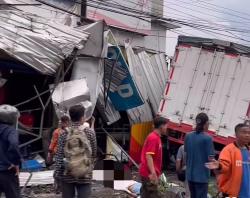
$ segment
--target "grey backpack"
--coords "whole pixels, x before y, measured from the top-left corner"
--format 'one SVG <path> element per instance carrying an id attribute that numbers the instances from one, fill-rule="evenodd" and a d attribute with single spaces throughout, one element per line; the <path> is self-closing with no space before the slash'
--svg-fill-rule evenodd
<path id="1" fill-rule="evenodd" d="M 65 174 L 71 176 L 75 178 L 84 178 L 89 173 L 93 170 L 92 157 L 92 151 L 89 140 L 88 139 L 85 133 L 82 130 L 70 128 L 66 130 L 68 132 L 64 149 L 65 159 L 66 163 L 65 168 Z"/>

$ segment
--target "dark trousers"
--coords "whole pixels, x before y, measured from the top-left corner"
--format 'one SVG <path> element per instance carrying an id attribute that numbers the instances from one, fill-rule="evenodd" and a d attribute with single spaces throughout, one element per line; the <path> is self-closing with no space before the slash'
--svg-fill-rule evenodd
<path id="1" fill-rule="evenodd" d="M 142 198 L 158 198 L 162 197 L 159 191 L 158 186 L 159 185 L 152 184 L 149 180 L 145 178 L 141 178 L 142 184 L 141 191 L 140 189 L 141 197 Z"/>
<path id="2" fill-rule="evenodd" d="M 189 183 L 190 194 L 191 198 L 207 198 L 208 190 L 208 183 L 202 183 L 190 182 L 189 180 L 188 184 Z"/>
<path id="3" fill-rule="evenodd" d="M 223 198 L 227 198 L 230 197 L 228 194 L 224 193 L 222 195 Z"/>
<path id="4" fill-rule="evenodd" d="M 14 172 L 10 171 L 0 171 L 0 197 L 2 193 L 4 193 L 6 198 L 19 198 L 21 197 L 20 194 L 19 180 L 18 176 L 16 176 Z"/>
<path id="5" fill-rule="evenodd" d="M 62 198 L 75 198 L 76 193 L 77 194 L 77 198 L 86 198 L 90 197 L 91 193 L 91 184 L 84 184 L 68 183 L 62 182 L 62 189 L 61 187 L 62 193 Z"/>

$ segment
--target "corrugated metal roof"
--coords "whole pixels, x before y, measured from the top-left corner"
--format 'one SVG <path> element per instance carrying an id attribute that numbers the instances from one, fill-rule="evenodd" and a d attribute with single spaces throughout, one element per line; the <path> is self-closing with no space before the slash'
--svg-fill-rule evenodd
<path id="1" fill-rule="evenodd" d="M 168 77 L 168 71 L 166 63 L 166 58 L 164 54 L 157 54 L 150 56 L 144 51 L 135 54 L 130 44 L 126 43 L 126 52 L 128 59 L 129 66 L 130 72 L 145 102 L 144 104 L 138 107 L 128 110 L 127 112 L 129 116 L 131 123 L 137 123 L 151 121 L 154 115 L 158 113 L 158 109 L 165 87 Z"/>
<path id="2" fill-rule="evenodd" d="M 62 24 L 58 24 L 47 19 L 19 11 L 5 11 L 1 10 L 0 15 L 0 48 L 12 57 L 32 67 L 43 74 L 53 75 L 62 64 L 64 59 L 71 54 L 74 48 L 82 49 L 88 37 L 88 33 L 78 29 L 69 27 Z"/>

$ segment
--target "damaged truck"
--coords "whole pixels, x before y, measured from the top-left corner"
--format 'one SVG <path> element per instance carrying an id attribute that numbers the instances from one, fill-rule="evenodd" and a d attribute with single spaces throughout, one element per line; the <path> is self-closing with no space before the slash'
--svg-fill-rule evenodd
<path id="1" fill-rule="evenodd" d="M 213 39 L 209 39 L 193 37 L 180 36 L 179 39 L 168 80 L 159 109 L 159 113 L 167 117 L 172 121 L 169 127 L 169 140 L 174 145 L 178 145 L 183 144 L 185 135 L 191 131 L 195 120 L 195 116 L 200 112 L 204 112 L 208 114 L 210 121 L 209 135 L 213 138 L 216 151 L 220 151 L 226 145 L 234 141 L 235 137 L 234 127 L 239 123 L 249 122 L 250 114 L 250 83 L 249 79 L 250 73 L 250 48 L 242 45 L 230 42 Z"/>

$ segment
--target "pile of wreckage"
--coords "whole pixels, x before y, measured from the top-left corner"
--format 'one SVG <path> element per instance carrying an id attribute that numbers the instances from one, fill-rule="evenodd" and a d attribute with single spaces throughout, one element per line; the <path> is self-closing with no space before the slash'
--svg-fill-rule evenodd
<path id="1" fill-rule="evenodd" d="M 74 104 L 83 102 L 87 110 L 86 115 L 89 119 L 95 110 L 99 114 L 102 125 L 109 126 L 122 119 L 125 111 L 130 125 L 152 121 L 153 116 L 157 114 L 159 105 L 168 77 L 168 67 L 165 54 L 151 54 L 143 50 L 133 49 L 129 43 L 125 43 L 125 47 L 119 46 L 113 34 L 107 27 L 104 21 L 95 22 L 84 26 L 70 27 L 32 14 L 17 10 L 2 10 L 0 14 L 1 19 L 0 40 L 0 104 L 7 103 L 17 107 L 21 113 L 19 128 L 20 133 L 30 137 L 21 138 L 21 148 L 41 139 L 44 131 L 48 130 L 55 126 L 58 117 L 67 112 L 68 107 Z"/>
<path id="2" fill-rule="evenodd" d="M 50 137 L 43 135 L 52 131 L 61 115 L 66 113 L 70 105 L 81 103 L 87 108 L 86 117 L 90 118 L 94 113 L 99 119 L 97 126 L 111 126 L 126 115 L 130 126 L 139 123 L 151 122 L 157 112 L 168 78 L 170 67 L 166 60 L 166 55 L 162 53 L 153 54 L 141 49 L 133 49 L 130 43 L 125 43 L 124 46 L 119 46 L 111 30 L 109 30 L 104 21 L 98 21 L 84 26 L 72 27 L 39 16 L 14 9 L 6 11 L 0 11 L 0 104 L 8 103 L 18 108 L 21 114 L 18 125 L 18 130 L 20 134 L 21 147 L 23 155 L 29 157 L 31 153 L 38 153 L 45 150 L 46 144 L 42 145 L 42 139 Z M 22 186 L 31 185 L 53 184 L 53 171 L 29 173 L 29 171 L 21 173 L 20 178 Z M 113 155 L 118 160 L 125 158 L 131 161 L 138 166 L 122 147 L 118 145 L 112 136 L 105 130 L 106 136 L 108 136 L 106 153 Z M 116 179 L 113 184 L 113 188 L 127 191 L 124 186 L 134 185 L 135 181 L 123 179 Z M 103 167 L 94 171 L 94 180 L 105 180 L 105 178 L 100 178 Z"/>

